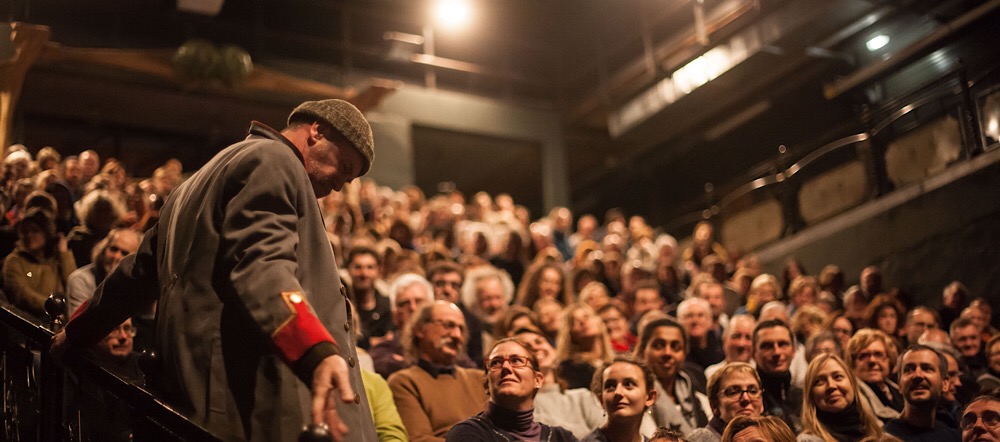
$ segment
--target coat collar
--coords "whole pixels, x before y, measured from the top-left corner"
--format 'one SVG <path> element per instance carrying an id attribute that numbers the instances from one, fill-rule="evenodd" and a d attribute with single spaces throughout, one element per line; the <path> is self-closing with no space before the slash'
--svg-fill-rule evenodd
<path id="1" fill-rule="evenodd" d="M 252 121 L 248 133 L 248 138 L 255 137 L 261 137 L 281 142 L 290 148 L 304 166 L 304 157 L 298 148 L 289 140 L 276 130 L 258 121 Z"/>

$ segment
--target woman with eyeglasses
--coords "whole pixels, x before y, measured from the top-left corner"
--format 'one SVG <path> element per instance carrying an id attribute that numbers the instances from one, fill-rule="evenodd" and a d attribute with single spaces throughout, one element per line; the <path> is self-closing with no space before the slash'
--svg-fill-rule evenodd
<path id="1" fill-rule="evenodd" d="M 530 347 L 516 338 L 506 338 L 496 342 L 488 354 L 485 364 L 487 371 L 486 384 L 489 400 L 485 411 L 455 425 L 447 432 L 446 441 L 453 442 L 488 441 L 575 441 L 576 439 L 569 430 L 539 423 L 534 418 L 534 397 L 543 384 L 543 375 L 538 369 L 538 363 Z"/>
<path id="2" fill-rule="evenodd" d="M 761 382 L 756 370 L 751 364 L 740 362 L 733 362 L 725 365 L 711 376 L 708 382 L 707 396 L 714 415 L 706 426 L 696 429 L 686 436 L 689 442 L 720 442 L 727 426 L 734 418 L 741 416 L 760 416 L 763 412 L 763 404 Z"/>
<path id="3" fill-rule="evenodd" d="M 838 356 L 831 354 L 823 354 L 816 357 L 809 365 L 805 379 L 802 418 L 803 433 L 797 437 L 797 441 L 816 442 L 845 442 L 880 436 L 882 432 L 878 421 L 872 413 L 866 401 L 862 399 L 857 380 L 845 362 Z"/>
<path id="4" fill-rule="evenodd" d="M 607 422 L 582 439 L 585 442 L 640 442 L 646 439 L 640 432 L 645 413 L 655 403 L 657 394 L 653 372 L 647 365 L 631 356 L 618 356 L 610 364 L 595 374 L 591 388 L 601 403 L 607 417 Z"/>

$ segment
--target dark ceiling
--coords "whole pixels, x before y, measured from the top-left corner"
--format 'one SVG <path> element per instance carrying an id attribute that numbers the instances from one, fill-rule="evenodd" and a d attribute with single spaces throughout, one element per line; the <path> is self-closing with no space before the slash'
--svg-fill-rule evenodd
<path id="1" fill-rule="evenodd" d="M 973 0 L 475 0 L 474 24 L 460 33 L 436 28 L 427 36 L 430 0 L 226 0 L 216 17 L 179 12 L 176 0 L 10 0 L 6 19 L 52 26 L 52 41 L 75 47 L 173 48 L 192 38 L 206 38 L 218 44 L 236 44 L 246 49 L 258 64 L 336 85 L 353 85 L 366 78 L 388 79 L 485 96 L 510 103 L 558 111 L 564 120 L 572 205 L 581 211 L 598 212 L 617 205 L 632 213 L 645 213 L 661 224 L 702 204 L 704 184 L 712 181 L 717 192 L 737 184 L 763 162 L 776 158 L 779 144 L 801 150 L 858 125 L 859 110 L 884 101 L 953 70 L 962 56 L 963 67 L 995 67 L 998 20 L 995 11 L 912 59 L 905 65 L 833 97 L 824 96 L 824 86 L 881 62 L 989 1 Z M 613 137 L 607 122 L 645 92 L 708 49 L 751 34 L 764 42 L 740 64 Z M 880 32 L 893 37 L 881 50 L 865 50 L 865 42 Z M 398 42 L 415 37 L 432 37 L 432 48 Z M 931 50 L 944 62 L 926 62 Z M 695 20 L 699 3 L 705 20 Z M 401 57 L 391 50 L 411 50 Z"/>

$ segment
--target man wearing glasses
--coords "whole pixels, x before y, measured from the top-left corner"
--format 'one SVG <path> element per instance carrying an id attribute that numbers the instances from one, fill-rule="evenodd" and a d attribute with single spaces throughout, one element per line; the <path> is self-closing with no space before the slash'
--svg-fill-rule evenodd
<path id="1" fill-rule="evenodd" d="M 482 370 L 462 368 L 456 364 L 464 348 L 467 333 L 465 320 L 459 308 L 450 302 L 439 300 L 421 307 L 407 325 L 402 338 L 405 353 L 415 364 L 390 376 L 388 382 L 394 397 L 395 403 L 411 441 L 442 441 L 452 426 L 483 410 L 487 401 L 484 389 L 484 374 Z"/>
<path id="2" fill-rule="evenodd" d="M 476 367 L 481 366 L 483 349 L 482 334 L 482 325 L 478 318 L 461 301 L 461 288 L 464 282 L 462 266 L 450 261 L 439 261 L 428 266 L 427 277 L 433 287 L 435 299 L 451 302 L 458 306 L 462 312 L 465 319 L 468 332 L 466 347 L 466 352 Z"/>
<path id="3" fill-rule="evenodd" d="M 960 422 L 963 442 L 989 442 L 1000 441 L 1000 389 L 993 389 L 985 391 L 974 398 L 963 414 Z"/>

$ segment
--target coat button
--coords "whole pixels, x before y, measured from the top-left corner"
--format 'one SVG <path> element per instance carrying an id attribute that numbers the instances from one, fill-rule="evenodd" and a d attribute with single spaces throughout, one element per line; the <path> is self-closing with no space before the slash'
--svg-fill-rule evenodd
<path id="1" fill-rule="evenodd" d="M 348 358 L 348 362 L 349 366 L 353 368 L 355 365 L 355 358 L 352 356 Z"/>
<path id="2" fill-rule="evenodd" d="M 356 393 L 354 399 L 355 404 L 360 404 L 361 401 L 360 396 L 360 395 Z"/>
<path id="3" fill-rule="evenodd" d="M 350 331 L 350 321 L 345 321 L 344 326 L 345 331 Z"/>

